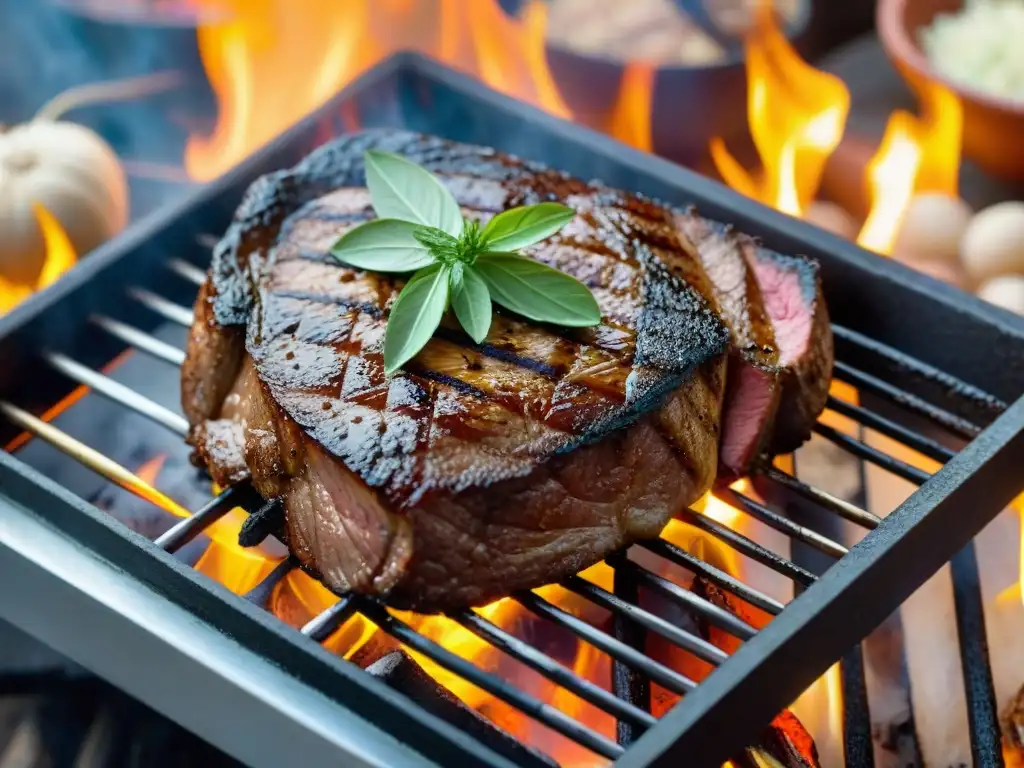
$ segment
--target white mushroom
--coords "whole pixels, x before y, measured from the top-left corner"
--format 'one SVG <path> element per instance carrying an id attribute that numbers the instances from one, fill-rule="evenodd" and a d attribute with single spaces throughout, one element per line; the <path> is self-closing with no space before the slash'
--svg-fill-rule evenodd
<path id="1" fill-rule="evenodd" d="M 962 239 L 960 251 L 962 263 L 968 276 L 977 284 L 1001 275 L 1014 274 L 1024 274 L 1024 202 L 1009 201 L 994 205 L 976 214 L 970 223 Z"/>

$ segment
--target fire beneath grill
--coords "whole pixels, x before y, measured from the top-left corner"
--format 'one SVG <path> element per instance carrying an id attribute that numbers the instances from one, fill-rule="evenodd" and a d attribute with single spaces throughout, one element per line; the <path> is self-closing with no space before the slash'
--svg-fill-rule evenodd
<path id="1" fill-rule="evenodd" d="M 198 571 L 264 607 L 286 623 L 321 640 L 324 647 L 398 686 L 420 700 L 428 696 L 420 679 L 433 679 L 444 691 L 518 741 L 541 750 L 561 765 L 602 765 L 605 761 L 397 639 L 358 612 L 319 638 L 317 620 L 339 605 L 339 598 L 296 567 L 285 550 L 272 536 L 253 548 L 239 546 L 239 536 L 251 515 L 243 508 L 233 508 L 204 529 L 205 541 L 178 552 Z M 428 616 L 389 609 L 391 616 L 475 666 L 492 673 L 611 741 L 617 736 L 615 717 L 501 651 L 504 643 L 528 643 L 550 659 L 604 692 L 611 688 L 612 657 L 574 633 L 559 630 L 541 617 L 547 611 L 562 613 L 614 635 L 613 614 L 593 599 L 596 593 L 616 601 L 614 570 L 601 562 L 564 585 L 551 585 L 534 591 L 541 612 L 531 611 L 521 598 L 506 598 L 473 611 L 485 621 L 477 626 L 462 617 Z M 62 430 L 78 433 L 108 414 L 123 425 L 112 429 L 101 450 L 120 465 L 136 464 L 134 472 L 106 468 L 106 475 L 121 487 L 115 493 L 80 477 L 43 442 L 20 439 L 8 447 L 30 463 L 42 467 L 137 531 L 160 542 L 173 533 L 173 519 L 184 519 L 211 494 L 210 482 L 188 464 L 186 447 L 155 438 L 152 429 L 140 429 L 141 417 L 118 415 L 110 403 L 79 390 L 45 415 Z M 650 687 L 650 712 L 658 719 L 680 699 L 683 678 L 699 683 L 752 632 L 766 625 L 773 614 L 731 595 L 663 558 L 644 551 L 631 556 L 666 583 L 689 591 L 738 619 L 732 633 L 660 597 L 657 588 L 640 592 L 638 605 L 705 642 L 690 652 L 650 632 L 643 654 L 681 675 Z M 767 732 L 762 748 L 787 766 L 818 765 L 813 739 L 801 722 L 805 717 L 827 743 L 830 736 L 820 729 L 841 722 L 842 704 L 837 670 L 831 671 L 793 706 L 799 717 L 784 712 Z M 765 566 L 741 557 L 695 522 L 673 520 L 663 534 L 664 540 L 716 569 L 786 601 L 792 597 L 791 582 Z M 708 494 L 693 511 L 730 530 L 785 552 L 785 537 L 717 497 Z M 105 374 L 154 399 L 164 399 L 172 389 L 153 361 L 128 352 L 103 370 Z M 732 488 L 748 498 L 755 494 L 748 480 L 740 480 Z M 157 335 L 180 344 L 182 330 L 175 327 Z M 738 758 L 737 765 L 756 765 L 758 752 Z M 436 693 L 430 693 L 425 705 L 437 708 Z M 154 506 L 165 514 L 153 519 Z M 495 644 L 495 632 L 505 640 Z"/>

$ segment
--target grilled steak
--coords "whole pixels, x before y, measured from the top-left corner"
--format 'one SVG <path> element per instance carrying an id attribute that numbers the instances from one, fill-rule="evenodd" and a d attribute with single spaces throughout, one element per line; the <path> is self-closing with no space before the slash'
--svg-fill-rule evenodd
<path id="1" fill-rule="evenodd" d="M 675 214 L 675 221 L 696 254 L 710 280 L 722 317 L 730 330 L 731 342 L 721 439 L 719 449 L 719 475 L 724 482 L 746 474 L 750 464 L 765 447 L 770 436 L 779 399 L 779 367 L 772 322 L 768 317 L 754 273 L 744 255 L 741 237 L 727 226 L 701 218 L 693 209 Z"/>
<path id="2" fill-rule="evenodd" d="M 765 445 L 769 453 L 780 454 L 793 451 L 809 438 L 813 427 L 827 400 L 834 359 L 833 341 L 827 309 L 821 289 L 817 264 L 804 258 L 782 255 L 761 246 L 751 238 L 743 236 L 741 240 L 744 254 L 758 284 L 767 314 L 771 321 L 778 353 L 778 365 L 780 370 L 781 398 L 773 428 Z"/>
<path id="3" fill-rule="evenodd" d="M 698 259 L 684 246 L 671 214 L 659 205 L 479 148 L 403 133 L 365 133 L 324 146 L 295 168 L 256 181 L 215 253 L 209 279 L 200 293 L 182 381 L 183 401 L 198 459 L 223 483 L 249 475 L 263 496 L 283 498 L 288 544 L 305 568 L 334 590 L 388 595 L 391 603 L 427 612 L 480 603 L 573 574 L 635 538 L 656 536 L 675 511 L 697 499 L 715 479 L 729 331 L 716 314 L 713 290 Z M 561 199 L 579 213 L 560 234 L 524 252 L 590 285 L 602 310 L 602 326 L 571 330 L 534 324 L 500 310 L 484 343 L 476 345 L 454 324 L 444 325 L 418 356 L 390 379 L 383 375 L 382 346 L 387 316 L 402 281 L 341 266 L 327 252 L 341 232 L 373 216 L 363 184 L 362 153 L 373 147 L 402 154 L 442 176 L 467 215 L 484 218 L 514 205 Z"/>

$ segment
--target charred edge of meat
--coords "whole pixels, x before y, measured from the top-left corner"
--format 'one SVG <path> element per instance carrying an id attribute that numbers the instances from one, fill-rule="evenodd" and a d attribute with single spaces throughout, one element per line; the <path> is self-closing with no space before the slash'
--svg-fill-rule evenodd
<path id="1" fill-rule="evenodd" d="M 827 401 L 834 360 L 833 340 L 827 308 L 821 288 L 818 263 L 805 258 L 780 254 L 763 247 L 746 238 L 751 247 L 748 252 L 764 296 L 768 313 L 774 323 L 780 358 L 782 394 L 774 429 L 766 446 L 770 454 L 790 453 L 809 439 L 814 425 Z"/>

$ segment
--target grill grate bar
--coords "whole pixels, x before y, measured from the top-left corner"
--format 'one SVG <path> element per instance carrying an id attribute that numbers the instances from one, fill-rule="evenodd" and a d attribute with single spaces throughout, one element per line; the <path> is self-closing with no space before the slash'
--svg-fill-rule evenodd
<path id="1" fill-rule="evenodd" d="M 678 519 L 698 527 L 714 536 L 738 552 L 790 579 L 807 587 L 817 579 L 813 574 L 788 560 L 774 553 L 728 527 L 706 516 L 687 509 L 677 515 Z"/>
<path id="2" fill-rule="evenodd" d="M 744 509 L 747 513 L 770 527 L 814 548 L 823 553 L 835 558 L 840 558 L 848 552 L 847 548 L 804 526 L 799 525 L 743 494 L 729 488 L 715 490 L 715 494 L 726 500 L 735 507 Z"/>
<path id="3" fill-rule="evenodd" d="M 682 695 L 696 687 L 696 683 L 683 675 L 650 659 L 646 654 L 614 638 L 531 592 L 517 594 L 513 598 L 532 612 L 558 625 L 563 627 L 613 658 L 648 676 L 652 681 L 675 693 Z"/>
<path id="4" fill-rule="evenodd" d="M 1009 405 L 992 395 L 946 372 L 908 355 L 882 342 L 840 325 L 832 324 L 833 335 L 836 339 L 870 352 L 874 356 L 882 359 L 898 369 L 910 370 L 924 378 L 941 383 L 947 390 L 956 392 L 961 396 L 979 403 L 983 403 L 995 411 L 1004 411 Z"/>
<path id="5" fill-rule="evenodd" d="M 965 419 L 936 406 L 883 380 L 861 371 L 839 360 L 835 360 L 833 372 L 834 377 L 863 391 L 875 395 L 928 420 L 965 439 L 971 440 L 982 431 L 978 426 Z"/>
<path id="6" fill-rule="evenodd" d="M 60 353 L 49 352 L 43 354 L 43 359 L 58 371 L 74 381 L 126 407 L 184 437 L 188 432 L 188 424 L 185 418 L 163 406 L 139 394 L 130 388 Z"/>
<path id="7" fill-rule="evenodd" d="M 465 611 L 448 617 L 500 650 L 586 701 L 619 719 L 643 728 L 650 727 L 658 721 L 648 712 L 618 698 L 607 690 L 583 678 L 542 652 L 512 635 L 473 611 Z"/>
<path id="8" fill-rule="evenodd" d="M 621 556 L 608 558 L 614 561 L 616 570 L 624 568 L 630 571 L 637 580 L 644 583 L 668 599 L 691 611 L 721 629 L 742 640 L 749 640 L 758 632 L 753 626 L 726 610 L 669 580 L 664 578 Z"/>
<path id="9" fill-rule="evenodd" d="M 651 711 L 651 681 L 642 674 L 615 658 L 612 663 L 611 680 L 613 691 L 617 697 L 647 712 Z M 612 629 L 615 639 L 642 653 L 646 646 L 647 633 L 644 628 L 615 613 L 612 618 Z M 618 597 L 629 602 L 636 603 L 640 600 L 638 586 L 632 575 L 618 568 L 614 568 L 613 589 Z M 621 746 L 628 747 L 641 735 L 642 730 L 621 719 L 616 721 L 616 739 Z"/>
<path id="10" fill-rule="evenodd" d="M 263 579 L 242 596 L 247 600 L 259 606 L 264 606 L 276 586 L 290 573 L 298 567 L 298 561 L 290 555 L 276 565 L 272 571 Z"/>
<path id="11" fill-rule="evenodd" d="M 802 496 L 828 511 L 832 512 L 849 521 L 869 529 L 874 529 L 880 524 L 881 519 L 875 515 L 859 507 L 812 486 L 770 465 L 761 466 L 758 471 L 761 476 L 782 486 L 787 490 Z"/>
<path id="12" fill-rule="evenodd" d="M 146 289 L 138 287 L 133 287 L 127 290 L 128 295 L 158 315 L 169 321 L 185 327 L 191 327 L 194 320 L 193 312 L 189 309 L 168 300 Z"/>
<path id="13" fill-rule="evenodd" d="M 893 421 L 857 405 L 830 396 L 827 403 L 828 409 L 857 421 L 864 426 L 900 442 L 926 456 L 941 463 L 945 463 L 954 457 L 955 453 L 933 440 L 917 433 Z"/>
<path id="14" fill-rule="evenodd" d="M 354 599 L 350 596 L 346 596 L 312 619 L 301 628 L 301 633 L 319 642 L 325 642 L 330 635 L 350 618 L 356 611 L 356 605 Z"/>
<path id="15" fill-rule="evenodd" d="M 615 759 L 625 753 L 623 748 L 552 706 L 520 690 L 513 685 L 480 669 L 473 664 L 419 633 L 407 624 L 390 613 L 383 605 L 372 599 L 357 596 L 352 598 L 356 603 L 358 610 L 378 627 L 399 641 L 481 689 L 530 716 L 555 731 L 606 758 Z"/>
<path id="16" fill-rule="evenodd" d="M 784 608 L 783 604 L 764 594 L 748 586 L 734 577 L 723 571 L 663 539 L 638 542 L 635 546 L 643 548 L 701 576 L 745 601 L 773 615 L 778 615 Z"/>
<path id="17" fill-rule="evenodd" d="M 128 324 L 102 315 L 94 315 L 89 318 L 92 323 L 134 348 L 173 365 L 180 366 L 184 363 L 185 357 L 184 351 Z"/>
<path id="18" fill-rule="evenodd" d="M 180 258 L 173 258 L 166 261 L 166 266 L 173 272 L 196 286 L 201 286 L 204 282 L 207 274 L 200 268 Z"/>
<path id="19" fill-rule="evenodd" d="M 562 586 L 576 594 L 612 612 L 623 615 L 646 629 L 659 635 L 673 644 L 714 665 L 718 665 L 726 661 L 728 657 L 725 652 L 698 636 L 681 629 L 658 616 L 619 598 L 610 592 L 591 582 L 578 576 L 574 576 L 562 582 Z"/>
<path id="20" fill-rule="evenodd" d="M 168 552 L 173 553 L 189 542 L 236 506 L 247 507 L 255 495 L 255 491 L 247 483 L 228 487 L 197 511 L 180 521 L 155 540 L 155 544 Z"/>
<path id="21" fill-rule="evenodd" d="M 892 457 L 880 450 L 848 436 L 831 427 L 819 423 L 813 428 L 816 432 L 831 442 L 844 448 L 857 457 L 868 461 L 902 478 L 918 485 L 922 485 L 930 478 L 930 474 L 911 465 Z"/>

